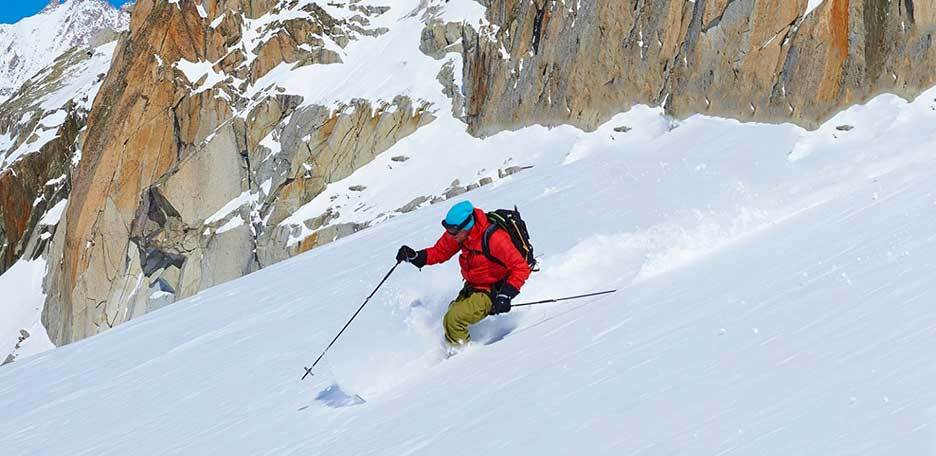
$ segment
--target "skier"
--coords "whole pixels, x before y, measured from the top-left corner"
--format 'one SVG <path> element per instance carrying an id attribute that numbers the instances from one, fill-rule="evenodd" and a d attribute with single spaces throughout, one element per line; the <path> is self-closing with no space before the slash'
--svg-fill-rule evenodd
<path id="1" fill-rule="evenodd" d="M 401 246 L 396 257 L 397 262 L 406 261 L 419 268 L 445 262 L 460 251 L 459 263 L 465 284 L 455 300 L 451 302 L 443 320 L 446 341 L 451 350 L 456 350 L 466 345 L 470 340 L 468 327 L 481 321 L 487 316 L 510 312 L 511 300 L 516 297 L 531 273 L 531 267 L 514 245 L 509 234 L 504 229 L 494 229 L 488 235 L 488 252 L 483 251 L 483 241 L 490 223 L 485 212 L 476 208 L 467 200 L 452 206 L 442 223 L 445 231 L 434 246 L 417 251 L 405 245 Z"/>

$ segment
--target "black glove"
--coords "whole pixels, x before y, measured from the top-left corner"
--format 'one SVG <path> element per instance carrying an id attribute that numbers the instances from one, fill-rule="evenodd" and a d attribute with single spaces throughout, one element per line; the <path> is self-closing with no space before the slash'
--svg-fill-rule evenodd
<path id="1" fill-rule="evenodd" d="M 495 294 L 492 300 L 492 306 L 490 314 L 492 315 L 496 315 L 509 312 L 511 309 L 511 300 L 520 292 L 512 286 L 508 284 L 504 284 Z"/>
<path id="2" fill-rule="evenodd" d="M 395 259 L 399 262 L 408 262 L 419 268 L 425 267 L 427 256 L 425 250 L 416 251 L 408 246 L 402 245 L 398 251 Z"/>
<path id="3" fill-rule="evenodd" d="M 400 247 L 396 256 L 396 262 L 409 262 L 416 258 L 417 254 L 415 250 L 408 246 L 404 245 Z"/>
<path id="4" fill-rule="evenodd" d="M 492 315 L 496 315 L 509 312 L 511 308 L 511 298 L 503 294 L 499 294 L 494 297 L 492 304 L 492 307 L 490 313 Z"/>

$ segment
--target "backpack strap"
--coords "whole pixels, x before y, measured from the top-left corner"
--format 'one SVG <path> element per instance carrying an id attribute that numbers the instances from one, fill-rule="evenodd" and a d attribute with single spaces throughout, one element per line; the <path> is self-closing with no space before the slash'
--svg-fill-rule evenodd
<path id="1" fill-rule="evenodd" d="M 501 265 L 502 266 L 506 267 L 506 264 L 493 256 L 490 251 L 490 247 L 489 245 L 490 239 L 493 234 L 499 227 L 496 223 L 491 223 L 486 229 L 482 237 L 482 252 L 488 259 Z"/>

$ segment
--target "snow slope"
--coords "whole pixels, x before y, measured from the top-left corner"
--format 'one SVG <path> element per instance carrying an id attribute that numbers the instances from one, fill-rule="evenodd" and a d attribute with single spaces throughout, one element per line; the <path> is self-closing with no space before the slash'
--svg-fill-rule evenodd
<path id="1" fill-rule="evenodd" d="M 25 18 L 14 24 L 0 24 L 0 104 L 7 99 L 27 80 L 43 69 L 52 64 L 58 56 L 72 47 L 88 45 L 91 39 L 98 33 L 104 30 L 118 31 L 127 29 L 129 25 L 129 14 L 113 7 L 106 0 L 65 0 L 65 3 L 52 2 L 38 14 Z"/>
<path id="2" fill-rule="evenodd" d="M 455 262 L 421 270 L 402 264 L 325 358 L 316 376 L 301 383 L 298 378 L 392 265 L 397 245 L 425 246 L 434 241 L 448 203 L 423 208 L 129 322 L 93 338 L 21 360 L 0 369 L 0 446 L 6 454 L 378 454 L 588 454 L 911 455 L 935 453 L 936 314 L 933 263 L 936 253 L 935 89 L 910 104 L 888 95 L 843 113 L 813 133 L 788 125 L 760 125 L 700 117 L 674 123 L 655 109 L 637 107 L 590 135 L 570 129 L 527 129 L 494 137 L 547 145 L 535 159 L 535 168 L 464 195 L 486 209 L 518 204 L 529 222 L 544 271 L 533 276 L 518 300 L 527 301 L 617 286 L 617 295 L 523 309 L 485 321 L 472 330 L 477 346 L 449 360 L 440 360 L 440 316 L 460 285 Z M 426 165 L 398 168 L 388 179 L 418 180 Z M 338 187 L 385 166 L 377 159 Z M 614 133 L 620 124 L 634 127 L 629 133 Z"/>
<path id="3" fill-rule="evenodd" d="M 11 353 L 15 358 L 27 356 L 54 348 L 40 320 L 45 297 L 42 287 L 42 282 L 46 272 L 46 262 L 41 259 L 31 261 L 19 261 L 0 277 L 0 290 L 5 290 L 3 308 L 4 317 L 0 322 L 0 352 L 5 359 Z M 0 363 L 7 361 L 0 358 Z"/>

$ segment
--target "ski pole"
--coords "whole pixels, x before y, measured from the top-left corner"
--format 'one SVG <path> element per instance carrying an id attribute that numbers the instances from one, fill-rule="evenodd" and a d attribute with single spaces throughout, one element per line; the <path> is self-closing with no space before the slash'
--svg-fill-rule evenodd
<path id="1" fill-rule="evenodd" d="M 516 307 L 529 306 L 547 303 L 551 303 L 556 302 L 582 298 L 595 296 L 607 294 L 616 292 L 618 290 L 610 290 L 586 294 L 574 296 L 552 299 L 550 299 L 533 302 L 517 304 L 514 304 L 510 307 Z"/>
<path id="2" fill-rule="evenodd" d="M 391 269 L 372 292 L 344 326 L 327 346 L 314 362 L 311 367 L 303 367 L 306 369 L 306 373 L 302 376 L 301 380 L 304 380 L 308 375 L 312 374 L 312 371 L 327 352 L 349 326 L 353 320 L 361 311 L 371 298 L 375 295 L 378 290 L 386 281 L 402 261 L 398 261 Z"/>

